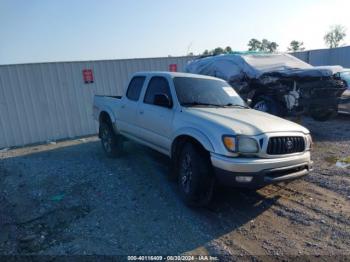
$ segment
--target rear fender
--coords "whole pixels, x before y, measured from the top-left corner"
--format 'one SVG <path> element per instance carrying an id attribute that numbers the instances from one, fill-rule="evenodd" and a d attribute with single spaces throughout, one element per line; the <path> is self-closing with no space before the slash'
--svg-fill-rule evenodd
<path id="1" fill-rule="evenodd" d="M 113 125 L 116 121 L 116 119 L 114 115 L 112 110 L 107 106 L 104 106 L 104 107 L 100 109 L 99 116 L 100 116 L 102 112 L 106 112 L 109 116 L 112 123 Z"/>

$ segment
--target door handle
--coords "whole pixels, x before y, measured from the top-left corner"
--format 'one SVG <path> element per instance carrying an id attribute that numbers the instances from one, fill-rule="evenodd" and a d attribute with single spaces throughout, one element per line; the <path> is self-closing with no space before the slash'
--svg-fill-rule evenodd
<path id="1" fill-rule="evenodd" d="M 145 111 L 141 110 L 140 109 L 139 114 L 144 114 L 144 112 Z"/>
<path id="2" fill-rule="evenodd" d="M 124 109 L 125 107 L 125 105 L 121 105 L 121 108 Z"/>

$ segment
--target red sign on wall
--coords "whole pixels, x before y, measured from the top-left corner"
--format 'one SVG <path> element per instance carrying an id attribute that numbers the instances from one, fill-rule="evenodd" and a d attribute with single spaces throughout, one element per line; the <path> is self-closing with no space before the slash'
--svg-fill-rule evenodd
<path id="1" fill-rule="evenodd" d="M 94 81 L 93 77 L 93 73 L 92 69 L 83 69 L 82 74 L 83 72 L 83 79 L 84 83 L 88 84 L 89 83 L 93 83 Z"/>
<path id="2" fill-rule="evenodd" d="M 169 71 L 172 72 L 177 72 L 177 64 L 170 64 L 169 67 Z"/>

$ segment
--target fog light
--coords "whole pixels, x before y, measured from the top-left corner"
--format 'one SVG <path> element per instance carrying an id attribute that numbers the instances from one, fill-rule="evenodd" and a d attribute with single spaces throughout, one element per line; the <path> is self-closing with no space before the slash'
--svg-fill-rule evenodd
<path id="1" fill-rule="evenodd" d="M 236 179 L 237 182 L 244 183 L 248 183 L 252 181 L 253 177 L 249 176 L 237 176 Z"/>

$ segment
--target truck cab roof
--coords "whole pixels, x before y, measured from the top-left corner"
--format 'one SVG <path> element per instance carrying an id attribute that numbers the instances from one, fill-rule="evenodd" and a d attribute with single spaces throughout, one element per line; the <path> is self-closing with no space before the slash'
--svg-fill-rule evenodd
<path id="1" fill-rule="evenodd" d="M 179 72 L 160 71 L 142 71 L 134 74 L 133 76 L 164 76 L 173 78 L 176 77 L 185 77 L 194 78 L 209 79 L 213 79 L 223 81 L 222 79 L 217 78 L 209 76 L 196 74 Z"/>

